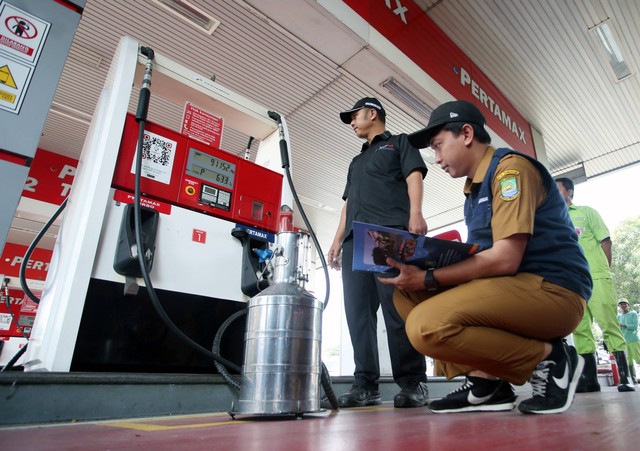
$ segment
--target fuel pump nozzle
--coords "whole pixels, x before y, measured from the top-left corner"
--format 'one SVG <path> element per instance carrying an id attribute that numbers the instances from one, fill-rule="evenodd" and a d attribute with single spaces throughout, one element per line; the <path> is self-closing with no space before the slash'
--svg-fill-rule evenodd
<path id="1" fill-rule="evenodd" d="M 140 53 L 147 58 L 139 99 L 137 112 L 136 113 L 136 121 L 146 121 L 147 117 L 150 98 L 150 93 L 151 79 L 154 55 L 154 51 L 150 48 L 144 46 L 140 48 Z"/>
<path id="2" fill-rule="evenodd" d="M 287 144 L 285 137 L 284 128 L 283 128 L 281 116 L 277 113 L 273 111 L 268 111 L 269 117 L 275 121 L 278 125 L 280 153 L 281 155 L 282 168 L 289 168 L 290 166 L 288 153 Z"/>
<path id="3" fill-rule="evenodd" d="M 253 142 L 254 138 L 253 136 L 250 136 L 249 139 L 245 152 L 245 154 L 244 156 L 245 160 L 249 160 L 250 158 L 250 154 L 252 142 Z"/>

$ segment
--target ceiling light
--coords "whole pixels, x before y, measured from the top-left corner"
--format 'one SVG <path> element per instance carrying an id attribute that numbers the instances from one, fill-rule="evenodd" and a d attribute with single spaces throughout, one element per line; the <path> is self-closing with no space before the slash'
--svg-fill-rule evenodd
<path id="1" fill-rule="evenodd" d="M 335 209 L 314 199 L 311 199 L 302 195 L 299 195 L 299 200 L 306 205 L 320 209 L 324 211 L 331 212 L 335 211 Z"/>
<path id="2" fill-rule="evenodd" d="M 428 121 L 432 113 L 433 109 L 431 108 L 408 89 L 400 84 L 392 77 L 384 81 L 381 86 L 385 88 L 404 103 L 422 115 Z"/>
<path id="3" fill-rule="evenodd" d="M 616 40 L 613 27 L 609 25 L 609 20 L 608 20 L 590 29 L 596 41 L 603 53 L 602 54 L 606 57 L 611 68 L 617 80 L 621 80 L 631 75 L 631 71 L 628 66 L 622 53 L 622 51 Z"/>
<path id="4" fill-rule="evenodd" d="M 51 103 L 50 112 L 88 125 L 92 119 L 92 115 L 83 112 L 79 110 L 60 103 L 55 101 Z"/>
<path id="5" fill-rule="evenodd" d="M 186 0 L 154 0 L 152 1 L 176 16 L 208 34 L 212 34 L 221 22 L 210 16 L 203 11 L 187 2 Z"/>

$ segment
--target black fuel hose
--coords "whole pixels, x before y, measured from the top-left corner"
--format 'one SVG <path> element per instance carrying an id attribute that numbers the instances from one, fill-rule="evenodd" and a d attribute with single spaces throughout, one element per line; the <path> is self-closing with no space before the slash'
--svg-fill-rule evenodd
<path id="1" fill-rule="evenodd" d="M 315 233 L 304 211 L 294 186 L 289 168 L 289 161 L 287 143 L 284 134 L 284 130 L 281 117 L 279 114 L 273 111 L 268 111 L 268 116 L 278 124 L 280 142 L 279 142 L 281 157 L 282 167 L 285 171 L 286 178 L 294 199 L 296 205 L 307 228 L 318 253 L 324 271 L 326 287 L 325 299 L 323 305 L 323 310 L 327 308 L 330 292 L 330 280 L 326 261 Z M 329 372 L 324 362 L 321 362 L 322 367 L 321 376 L 321 384 L 328 400 L 333 410 L 339 410 L 338 400 L 333 389 Z"/>
<path id="2" fill-rule="evenodd" d="M 30 299 L 37 304 L 40 304 L 40 299 L 29 289 L 26 279 L 26 269 L 31 256 L 37 245 L 47 231 L 66 207 L 68 198 L 65 199 L 47 222 L 42 228 L 31 243 L 24 255 L 20 268 L 19 277 L 21 288 Z"/>
<path id="3" fill-rule="evenodd" d="M 185 344 L 198 352 L 240 373 L 241 368 L 234 363 L 208 350 L 182 332 L 171 319 L 161 305 L 151 281 L 144 251 L 141 224 L 141 208 L 140 204 L 141 190 L 140 186 L 142 167 L 142 145 L 144 137 L 146 119 L 150 97 L 151 72 L 154 55 L 153 50 L 147 47 L 142 47 L 141 52 L 148 58 L 136 116 L 136 120 L 139 124 L 138 145 L 135 165 L 134 202 L 134 217 L 135 237 L 139 264 L 149 297 L 157 313 L 170 330 Z"/>
<path id="4" fill-rule="evenodd" d="M 220 344 L 223 336 L 228 326 L 240 317 L 246 315 L 248 311 L 248 307 L 233 314 L 224 321 L 218 329 L 213 342 L 212 349 L 212 353 L 219 356 L 220 350 Z M 214 364 L 219 373 L 227 383 L 239 392 L 241 388 L 240 383 L 230 375 L 225 366 L 214 360 Z"/>
<path id="5" fill-rule="evenodd" d="M 22 290 L 31 300 L 37 304 L 39 304 L 40 300 L 31 290 L 27 283 L 26 275 L 26 271 L 31 255 L 46 232 L 51 226 L 66 207 L 68 198 L 65 199 L 32 241 L 25 254 L 21 263 L 19 273 L 19 280 Z M 11 369 L 22 355 L 26 352 L 29 339 L 24 332 L 20 329 L 23 336 L 27 341 L 27 342 L 7 363 L 0 371 L 3 372 Z M 11 310 L 7 304 L 8 311 L 11 312 Z M 15 319 L 11 313 L 13 321 L 15 322 Z"/>
<path id="6" fill-rule="evenodd" d="M 24 353 L 26 352 L 28 346 L 27 342 L 7 363 L 0 371 L 0 372 L 4 372 L 10 370 Z"/>

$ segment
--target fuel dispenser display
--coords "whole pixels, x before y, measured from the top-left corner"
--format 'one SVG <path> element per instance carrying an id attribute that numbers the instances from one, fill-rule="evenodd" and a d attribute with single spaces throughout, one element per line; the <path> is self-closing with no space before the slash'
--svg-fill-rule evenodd
<path id="1" fill-rule="evenodd" d="M 141 191 L 144 196 L 267 231 L 276 233 L 282 186 L 282 175 L 235 155 L 202 143 L 157 124 L 147 123 L 142 146 L 143 159 Z M 128 114 L 126 120 L 112 185 L 118 189 L 132 192 L 134 187 L 134 160 L 137 147 L 138 125 L 133 115 Z"/>

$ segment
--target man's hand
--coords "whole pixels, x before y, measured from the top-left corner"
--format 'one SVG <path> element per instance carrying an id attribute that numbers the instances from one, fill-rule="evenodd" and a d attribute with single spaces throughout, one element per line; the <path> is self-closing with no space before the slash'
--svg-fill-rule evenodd
<path id="1" fill-rule="evenodd" d="M 340 243 L 334 243 L 331 247 L 328 253 L 328 264 L 332 269 L 339 270 L 341 269 L 341 261 L 340 257 L 342 248 Z"/>
<path id="2" fill-rule="evenodd" d="M 424 290 L 424 278 L 426 271 L 422 270 L 415 266 L 403 264 L 391 258 L 387 258 L 386 261 L 387 264 L 400 270 L 400 274 L 395 277 L 378 277 L 378 280 L 382 283 L 388 285 L 393 285 L 401 290 L 408 291 L 413 291 Z"/>
<path id="3" fill-rule="evenodd" d="M 428 227 L 426 222 L 420 211 L 418 214 L 411 214 L 408 226 L 409 232 L 420 235 L 425 235 L 428 231 Z"/>

